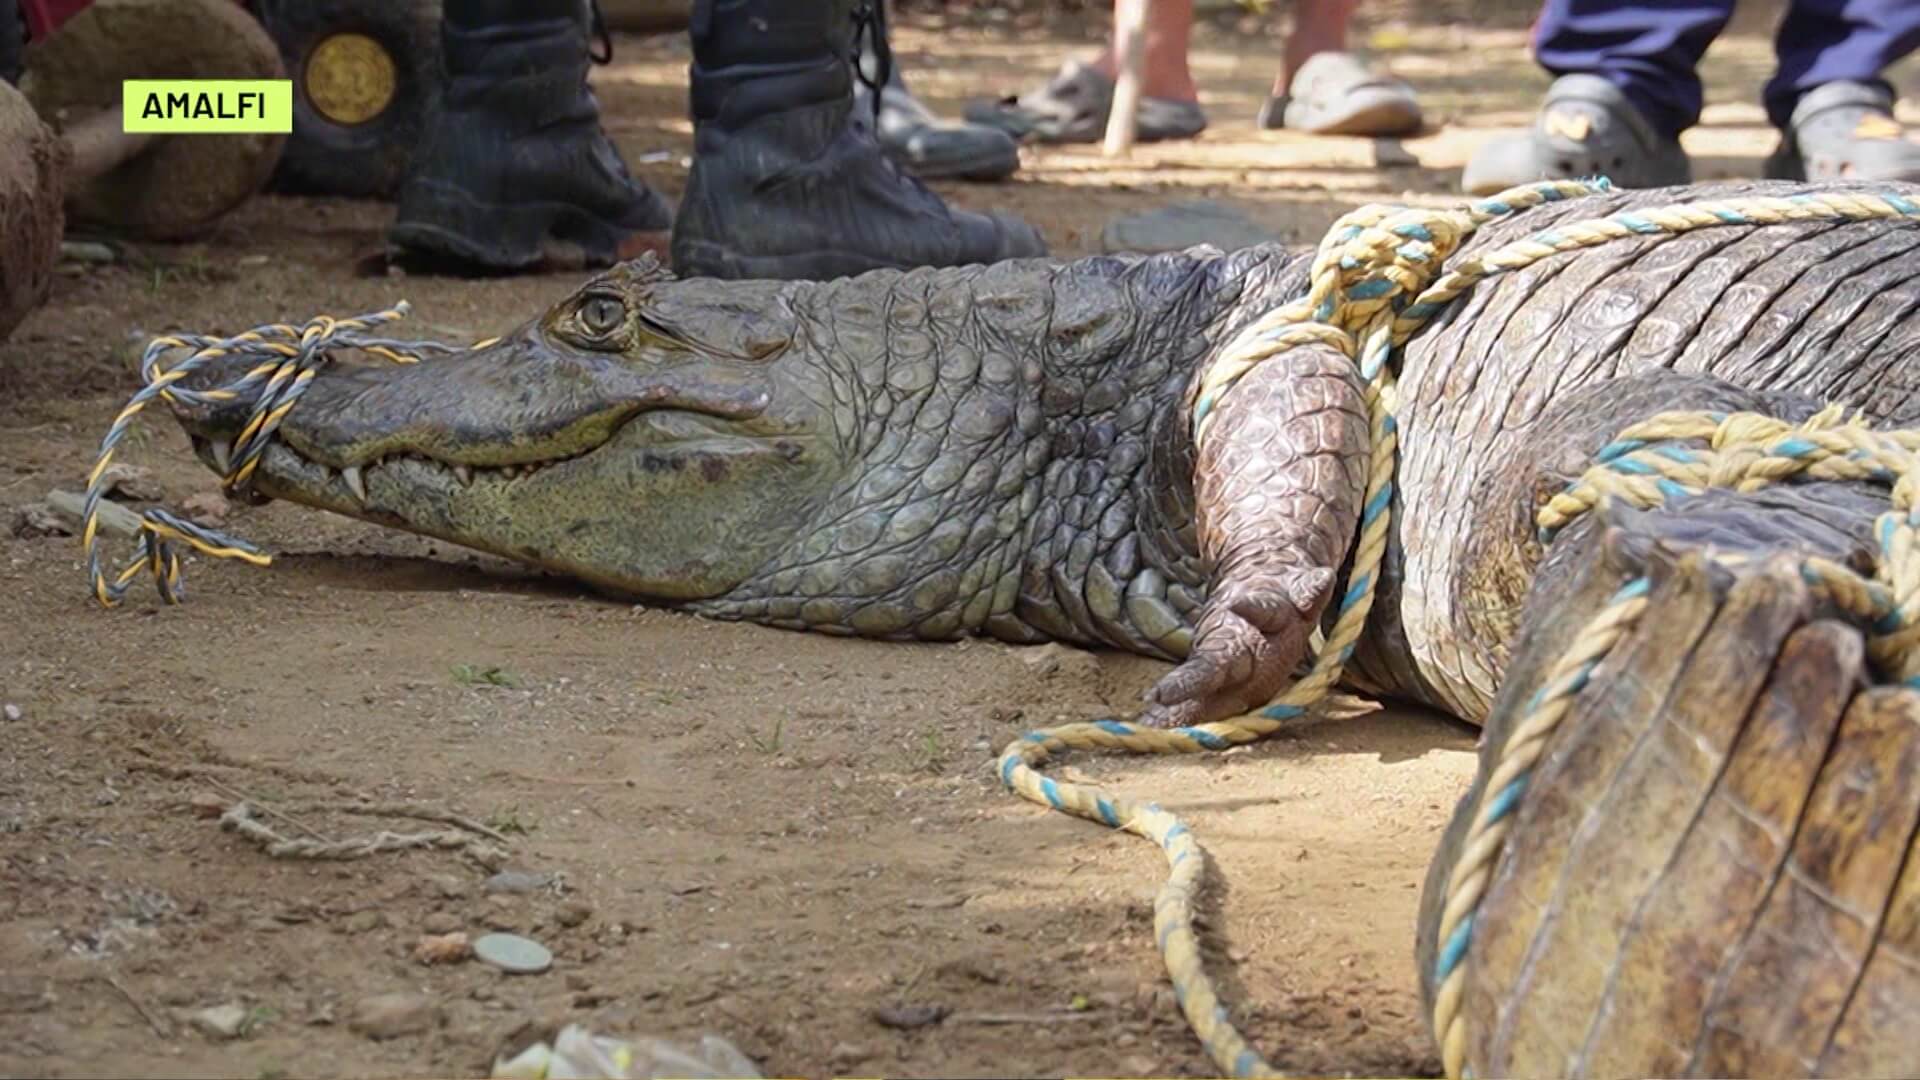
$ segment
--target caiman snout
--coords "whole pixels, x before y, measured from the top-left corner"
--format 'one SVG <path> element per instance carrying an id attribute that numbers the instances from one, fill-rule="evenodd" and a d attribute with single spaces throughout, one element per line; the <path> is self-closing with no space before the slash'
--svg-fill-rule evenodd
<path id="1" fill-rule="evenodd" d="M 620 426 L 642 411 L 673 408 L 731 421 L 750 420 L 767 408 L 771 393 L 751 372 L 732 372 L 709 365 L 645 365 L 625 356 L 578 350 L 550 339 L 535 322 L 486 347 L 404 363 L 370 357 L 340 358 L 318 370 L 280 424 L 279 436 L 304 459 L 339 470 L 363 466 L 393 455 L 414 454 L 451 466 L 500 467 L 541 463 L 582 454 L 607 441 Z M 261 383 L 226 402 L 175 401 L 174 412 L 214 468 L 251 419 L 264 387 Z M 233 384 L 260 362 L 238 357 L 215 361 L 182 382 L 201 391 Z"/>
<path id="2" fill-rule="evenodd" d="M 678 600 L 715 596 L 743 580 L 800 530 L 845 466 L 825 370 L 785 348 L 737 348 L 735 299 L 708 305 L 709 282 L 679 284 L 632 271 L 607 274 L 494 344 L 405 363 L 347 350 L 315 371 L 247 472 L 245 487 L 261 496 L 310 505 L 536 564 L 631 595 Z M 228 476 L 244 469 L 240 436 L 251 422 L 264 386 L 257 383 L 233 401 L 177 402 L 173 409 L 207 464 Z M 222 359 L 182 381 L 201 391 L 238 381 L 256 366 L 250 359 Z"/>

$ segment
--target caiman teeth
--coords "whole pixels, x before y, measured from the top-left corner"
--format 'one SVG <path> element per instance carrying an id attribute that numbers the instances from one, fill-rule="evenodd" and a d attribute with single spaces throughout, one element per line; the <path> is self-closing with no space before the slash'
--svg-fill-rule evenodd
<path id="1" fill-rule="evenodd" d="M 363 505 L 368 502 L 368 494 L 365 484 L 363 472 L 361 466 L 350 466 L 341 470 L 341 474 L 347 485 L 359 502 Z"/>
<path id="2" fill-rule="evenodd" d="M 473 469 L 467 464 L 454 464 L 451 470 L 458 481 L 463 487 L 470 486 L 473 480 Z"/>

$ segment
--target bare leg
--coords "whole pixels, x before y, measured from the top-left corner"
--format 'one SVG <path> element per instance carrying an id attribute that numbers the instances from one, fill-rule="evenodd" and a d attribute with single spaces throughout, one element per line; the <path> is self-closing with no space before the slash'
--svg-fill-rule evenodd
<path id="1" fill-rule="evenodd" d="M 1102 141 L 1109 123 L 1118 67 L 1111 38 L 1095 56 L 1067 61 L 1047 82 L 999 99 L 970 103 L 964 112 L 969 121 L 999 128 L 1018 138 L 1048 143 L 1096 143 Z M 1154 0 L 1148 10 L 1143 35 L 1136 137 L 1137 142 L 1189 139 L 1199 135 L 1208 125 L 1188 62 L 1194 0 Z"/>
<path id="2" fill-rule="evenodd" d="M 1383 137 L 1412 134 L 1423 125 L 1422 115 L 1412 87 L 1371 68 L 1349 50 L 1350 25 L 1359 0 L 1297 0 L 1294 21 L 1283 52 L 1282 65 L 1256 123 L 1263 129 L 1285 128 L 1313 134 Z"/>
<path id="3" fill-rule="evenodd" d="M 1146 25 L 1141 89 L 1143 96 L 1192 103 L 1198 99 L 1197 88 L 1188 63 L 1193 15 L 1193 0 L 1155 0 L 1150 6 Z M 1117 66 L 1112 39 L 1088 63 L 1109 79 L 1117 78 Z M 1350 4 L 1352 0 L 1331 0 L 1335 4 Z"/>
<path id="4" fill-rule="evenodd" d="M 1286 95 L 1301 65 L 1317 53 L 1346 50 L 1350 24 L 1359 0 L 1300 0 L 1295 9 L 1293 26 L 1288 38 L 1283 56 L 1283 66 L 1274 83 L 1273 92 L 1276 96 Z"/>

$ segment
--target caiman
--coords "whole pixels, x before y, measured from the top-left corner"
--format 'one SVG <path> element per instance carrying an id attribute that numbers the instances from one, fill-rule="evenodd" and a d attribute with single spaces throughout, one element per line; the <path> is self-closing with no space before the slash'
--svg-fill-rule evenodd
<path id="1" fill-rule="evenodd" d="M 1885 485 L 1822 479 L 1680 497 L 1655 510 L 1603 507 L 1543 542 L 1534 515 L 1628 425 L 1674 409 L 1757 413 L 1797 422 L 1839 402 L 1888 427 L 1920 419 L 1920 220 L 1717 226 L 1570 251 L 1476 285 L 1405 344 L 1400 365 L 1393 527 L 1370 625 L 1347 671 L 1353 688 L 1436 708 L 1484 728 L 1480 787 L 1546 667 L 1624 581 L 1651 575 L 1650 607 L 1573 709 L 1531 781 L 1479 912 L 1460 1007 L 1469 1024 L 1466 1069 L 1489 1075 L 1920 1075 L 1920 859 L 1910 859 L 1920 816 L 1920 697 L 1876 678 L 1860 626 L 1823 606 L 1779 557 L 1866 564 Z M 522 560 L 620 595 L 718 618 L 882 639 L 1054 641 L 1161 656 L 1176 665 L 1148 691 L 1138 719 L 1157 726 L 1201 724 L 1260 706 L 1289 684 L 1346 574 L 1369 453 L 1368 415 L 1354 362 L 1331 346 L 1305 346 L 1254 368 L 1220 402 L 1198 447 L 1191 427 L 1199 372 L 1239 331 L 1307 289 L 1311 252 L 1273 247 L 868 273 L 825 283 L 680 280 L 645 260 L 608 271 L 492 346 L 411 365 L 328 366 L 289 414 L 251 482 L 256 492 Z M 1858 191 L 1920 201 L 1914 186 L 1726 184 L 1601 195 L 1543 206 L 1481 228 L 1457 258 L 1569 221 L 1690 200 Z M 1418 927 L 1419 966 L 1431 1001 L 1443 889 L 1482 791 L 1465 800 L 1435 859 Z M 224 471 L 247 406 L 176 405 L 204 460 Z"/>

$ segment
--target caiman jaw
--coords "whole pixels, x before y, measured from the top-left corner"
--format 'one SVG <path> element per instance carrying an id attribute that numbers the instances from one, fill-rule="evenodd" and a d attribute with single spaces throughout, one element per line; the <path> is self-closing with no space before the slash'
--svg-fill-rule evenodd
<path id="1" fill-rule="evenodd" d="M 330 492 L 337 486 L 345 490 L 362 509 L 369 503 L 369 477 L 377 480 L 392 469 L 396 480 L 431 488 L 469 488 L 478 483 L 504 483 L 533 476 L 549 468 L 580 459 L 599 449 L 604 442 L 573 453 L 515 464 L 487 465 L 443 461 L 422 453 L 404 450 L 387 453 L 368 463 L 337 468 L 307 456 L 283 441 L 267 451 L 268 455 L 287 455 L 277 461 L 284 469 L 290 456 L 313 475 L 313 485 Z M 192 438 L 196 449 L 223 476 L 231 471 L 232 443 L 225 439 Z"/>

